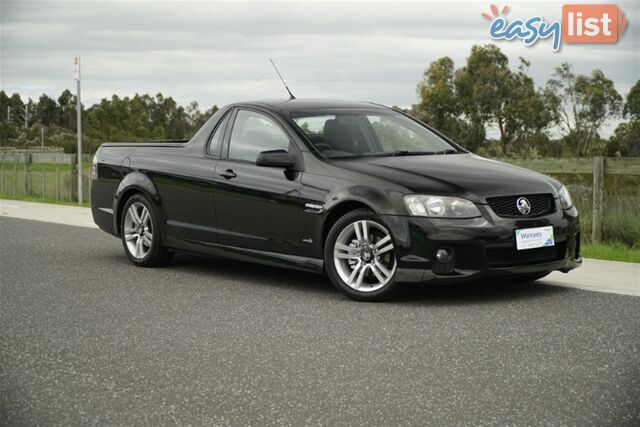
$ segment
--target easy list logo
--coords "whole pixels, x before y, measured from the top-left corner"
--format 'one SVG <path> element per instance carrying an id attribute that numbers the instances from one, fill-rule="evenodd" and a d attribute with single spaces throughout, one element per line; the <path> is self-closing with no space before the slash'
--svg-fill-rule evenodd
<path id="1" fill-rule="evenodd" d="M 534 16 L 527 19 L 516 19 L 510 22 L 505 18 L 511 9 L 506 5 L 500 11 L 494 3 L 490 7 L 491 15 L 482 12 L 483 17 L 491 22 L 489 30 L 490 37 L 495 40 L 511 40 L 518 38 L 527 46 L 531 46 L 541 39 L 551 38 L 553 51 L 559 51 L 562 42 L 571 43 L 616 43 L 627 27 L 628 22 L 622 10 L 615 5 L 583 4 L 567 4 L 562 7 L 562 22 L 558 21 L 549 22 L 540 16 Z"/>

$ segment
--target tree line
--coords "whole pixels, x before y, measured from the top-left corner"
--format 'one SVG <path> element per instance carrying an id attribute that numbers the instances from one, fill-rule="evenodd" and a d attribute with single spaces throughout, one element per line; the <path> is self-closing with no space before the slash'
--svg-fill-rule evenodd
<path id="1" fill-rule="evenodd" d="M 473 46 L 464 65 L 458 69 L 450 57 L 439 58 L 427 67 L 417 87 L 418 102 L 406 111 L 437 129 L 476 153 L 493 157 L 547 157 L 603 155 L 612 156 L 640 156 L 640 79 L 624 99 L 616 90 L 612 81 L 596 68 L 588 75 L 577 75 L 567 63 L 559 65 L 544 87 L 536 87 L 528 72 L 531 63 L 520 57 L 516 68 L 512 68 L 508 58 L 495 44 Z M 94 152 L 101 143 L 108 141 L 132 141 L 189 139 L 219 107 L 213 106 L 203 111 L 195 100 L 186 107 L 178 105 L 174 99 L 159 93 L 154 96 L 144 94 L 121 98 L 115 95 L 87 108 L 82 105 L 83 137 L 86 152 Z M 66 89 L 56 100 L 44 94 L 36 100 L 23 101 L 19 94 L 10 95 L 0 90 L 0 145 L 22 148 L 40 146 L 41 129 L 45 130 L 45 146 L 62 146 L 68 152 L 75 152 L 76 112 L 76 96 Z M 609 139 L 602 138 L 599 134 L 607 120 L 625 118 Z M 496 129 L 497 138 L 487 138 L 488 129 Z"/>
<path id="2" fill-rule="evenodd" d="M 86 152 L 95 152 L 101 143 L 110 141 L 181 140 L 190 138 L 219 108 L 215 105 L 203 111 L 195 100 L 186 107 L 178 105 L 174 99 L 158 93 L 154 96 L 137 94 L 132 97 L 120 97 L 113 95 L 110 99 L 104 98 L 98 103 L 88 108 L 81 106 L 84 148 Z M 41 129 L 44 129 L 45 145 L 64 147 L 65 152 L 76 152 L 77 97 L 66 89 L 56 100 L 43 93 L 36 102 L 30 99 L 25 103 L 18 94 L 14 93 L 9 97 L 4 91 L 0 91 L 0 145 L 19 148 L 41 146 Z"/>
<path id="3" fill-rule="evenodd" d="M 510 67 L 509 59 L 495 44 L 473 46 L 465 64 L 456 70 L 453 59 L 446 57 L 440 58 L 429 65 L 417 87 L 419 102 L 411 108 L 410 113 L 477 153 L 497 157 L 505 156 L 546 157 L 603 155 L 614 156 L 640 156 L 640 79 L 633 87 L 625 100 L 616 90 L 613 83 L 601 70 L 595 69 L 588 75 L 577 75 L 568 63 L 563 63 L 556 68 L 545 86 L 536 88 L 532 79 L 527 73 L 530 63 L 521 57 L 515 70 Z M 609 139 L 602 139 L 599 134 L 606 121 L 617 118 L 628 118 L 628 122 L 621 123 Z M 497 140 L 487 140 L 488 127 L 496 128 L 499 136 Z M 550 138 L 555 132 L 561 137 Z"/>

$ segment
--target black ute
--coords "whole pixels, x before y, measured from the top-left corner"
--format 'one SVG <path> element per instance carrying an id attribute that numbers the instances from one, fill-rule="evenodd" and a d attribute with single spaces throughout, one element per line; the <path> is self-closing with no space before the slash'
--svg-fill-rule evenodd
<path id="1" fill-rule="evenodd" d="M 567 272 L 581 264 L 579 216 L 566 189 L 556 180 L 522 168 L 478 157 L 428 126 L 400 112 L 374 103 L 297 100 L 238 103 L 219 110 L 189 142 L 104 143 L 94 158 L 91 188 L 91 209 L 97 226 L 121 239 L 130 261 L 139 266 L 157 266 L 169 263 L 174 251 L 188 251 L 326 273 L 335 286 L 353 299 L 372 301 L 390 298 L 402 283 L 452 283 L 490 277 L 536 279 L 556 270 Z"/>

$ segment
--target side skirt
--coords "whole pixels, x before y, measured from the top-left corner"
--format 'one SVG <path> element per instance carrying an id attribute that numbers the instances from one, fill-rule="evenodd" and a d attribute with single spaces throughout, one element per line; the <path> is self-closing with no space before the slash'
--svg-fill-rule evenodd
<path id="1" fill-rule="evenodd" d="M 318 273 L 322 273 L 324 264 L 322 259 L 293 255 L 271 252 L 225 245 L 209 242 L 194 240 L 185 240 L 166 235 L 163 235 L 163 243 L 167 248 L 208 255 L 217 256 L 267 265 L 287 268 Z"/>

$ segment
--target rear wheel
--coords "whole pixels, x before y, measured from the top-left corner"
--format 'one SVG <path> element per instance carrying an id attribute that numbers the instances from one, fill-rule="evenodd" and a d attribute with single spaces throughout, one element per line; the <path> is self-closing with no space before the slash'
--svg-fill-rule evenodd
<path id="1" fill-rule="evenodd" d="M 333 284 L 346 295 L 354 299 L 364 301 L 378 301 L 385 300 L 393 296 L 398 291 L 399 287 L 394 278 L 397 266 L 393 236 L 376 214 L 368 210 L 360 209 L 346 214 L 336 222 L 330 231 L 326 240 L 324 256 L 327 273 Z"/>
<path id="2" fill-rule="evenodd" d="M 126 253 L 129 258 L 135 265 L 145 267 L 155 267 L 165 265 L 170 262 L 173 257 L 173 253 L 169 251 L 163 246 L 160 233 L 158 216 L 149 200 L 143 194 L 135 194 L 127 200 L 123 210 L 123 214 L 121 218 L 121 239 Z"/>

